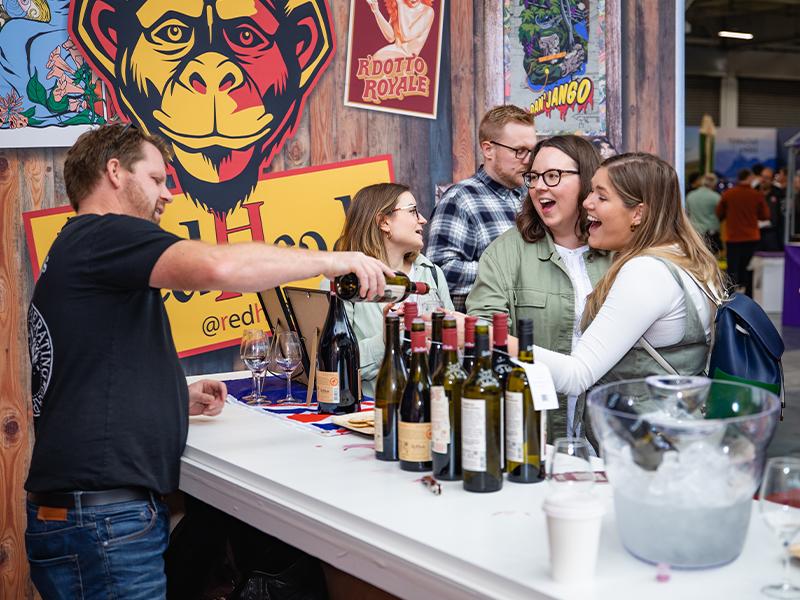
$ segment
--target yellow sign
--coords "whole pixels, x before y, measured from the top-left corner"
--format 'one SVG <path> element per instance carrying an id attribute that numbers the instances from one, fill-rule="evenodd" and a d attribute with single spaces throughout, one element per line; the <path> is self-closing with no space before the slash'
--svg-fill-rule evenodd
<path id="1" fill-rule="evenodd" d="M 274 244 L 324 250 L 331 250 L 343 227 L 346 207 L 357 190 L 369 184 L 394 180 L 390 156 L 380 157 L 264 175 L 246 203 L 225 217 L 220 217 L 194 204 L 185 194 L 176 195 L 161 219 L 161 227 L 184 238 L 197 239 L 213 243 L 232 243 L 258 241 Z M 265 316 L 256 295 L 214 291 L 192 292 L 177 290 L 164 290 L 163 295 L 179 357 L 183 357 L 238 344 L 244 327 L 253 325 L 267 327 Z M 31 263 L 36 277 L 53 241 L 68 218 L 75 214 L 67 207 L 30 212 L 23 214 Z M 293 283 L 305 287 L 318 287 L 320 277 Z"/>

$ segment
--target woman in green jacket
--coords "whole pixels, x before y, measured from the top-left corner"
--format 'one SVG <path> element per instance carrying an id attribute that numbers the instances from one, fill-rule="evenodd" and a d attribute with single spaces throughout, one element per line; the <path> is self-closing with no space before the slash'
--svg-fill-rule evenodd
<path id="1" fill-rule="evenodd" d="M 392 269 L 406 273 L 412 280 L 427 283 L 431 291 L 425 296 L 411 296 L 407 300 L 419 302 L 421 315 L 429 314 L 434 308 L 454 309 L 442 270 L 420 253 L 423 247 L 423 226 L 427 221 L 418 211 L 417 202 L 407 186 L 393 183 L 382 183 L 365 187 L 357 192 L 348 210 L 342 235 L 334 246 L 336 250 L 359 251 L 382 261 Z M 384 353 L 383 321 L 388 305 L 380 303 L 365 302 L 355 303 L 345 302 L 345 307 L 359 344 L 362 387 L 364 395 L 373 396 L 375 381 Z"/>
<path id="2" fill-rule="evenodd" d="M 600 164 L 600 155 L 590 142 L 579 136 L 567 135 L 553 137 L 540 141 L 534 149 L 529 170 L 523 177 L 530 193 L 516 220 L 516 226 L 497 238 L 481 256 L 476 283 L 466 301 L 467 313 L 486 318 L 497 312 L 509 313 L 510 332 L 515 333 L 518 319 L 533 318 L 536 345 L 568 355 L 580 336 L 580 323 L 586 297 L 611 264 L 609 255 L 591 250 L 587 245 L 588 223 L 582 203 L 591 191 L 591 177 Z M 559 409 L 549 413 L 549 436 L 584 435 L 584 400 L 578 396 L 563 397 L 559 397 Z"/>

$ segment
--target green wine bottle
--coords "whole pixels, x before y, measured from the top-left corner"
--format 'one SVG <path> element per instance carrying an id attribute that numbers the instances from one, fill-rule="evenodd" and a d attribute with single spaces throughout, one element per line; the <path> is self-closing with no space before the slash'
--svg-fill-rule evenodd
<path id="1" fill-rule="evenodd" d="M 386 342 L 384 358 L 378 373 L 375 387 L 374 434 L 374 446 L 377 460 L 398 461 L 398 417 L 399 409 L 407 381 L 407 376 L 400 346 L 400 337 L 399 316 L 390 313 L 385 320 L 385 338 Z"/>
<path id="2" fill-rule="evenodd" d="M 464 490 L 476 492 L 490 492 L 500 490 L 503 483 L 501 457 L 501 386 L 492 369 L 492 353 L 489 346 L 489 324 L 481 320 L 475 328 L 475 364 L 463 388 L 461 407 L 462 465 L 463 470 Z"/>
<path id="3" fill-rule="evenodd" d="M 430 379 L 428 371 L 427 349 L 424 320 L 416 319 L 412 322 L 411 335 L 412 356 L 406 385 L 400 407 L 398 433 L 398 450 L 401 469 L 409 471 L 429 471 L 432 467 L 431 446 Z"/>
<path id="4" fill-rule="evenodd" d="M 505 439 L 506 461 L 509 481 L 521 483 L 534 483 L 542 481 L 545 476 L 546 411 L 538 411 L 534 408 L 531 388 L 523 367 L 515 366 L 507 376 L 505 384 Z M 517 329 L 519 336 L 519 362 L 530 364 L 534 363 L 533 346 L 533 319 L 522 319 L 518 320 Z"/>
<path id="5" fill-rule="evenodd" d="M 460 425 L 461 415 L 461 398 L 463 385 L 467 376 L 460 363 L 458 353 L 456 319 L 452 317 L 445 317 L 442 327 L 442 354 L 439 367 L 434 375 L 431 390 L 432 452 L 433 476 L 443 480 L 458 480 L 462 478 Z"/>

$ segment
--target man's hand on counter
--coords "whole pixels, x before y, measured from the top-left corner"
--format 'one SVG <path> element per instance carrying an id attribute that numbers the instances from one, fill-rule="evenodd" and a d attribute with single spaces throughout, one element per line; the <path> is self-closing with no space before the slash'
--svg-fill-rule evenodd
<path id="1" fill-rule="evenodd" d="M 224 382 L 208 379 L 204 379 L 194 382 L 188 386 L 189 392 L 189 416 L 201 415 L 210 416 L 216 416 L 222 411 L 227 395 L 227 390 Z"/>

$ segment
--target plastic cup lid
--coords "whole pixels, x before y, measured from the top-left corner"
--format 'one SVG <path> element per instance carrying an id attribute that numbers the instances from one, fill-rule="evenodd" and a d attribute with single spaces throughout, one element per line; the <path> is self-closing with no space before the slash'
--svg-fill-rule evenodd
<path id="1" fill-rule="evenodd" d="M 545 500 L 542 507 L 545 513 L 549 516 L 565 519 L 592 519 L 602 516 L 605 512 L 605 508 L 603 500 L 594 494 L 588 493 L 560 492 L 550 495 Z"/>

